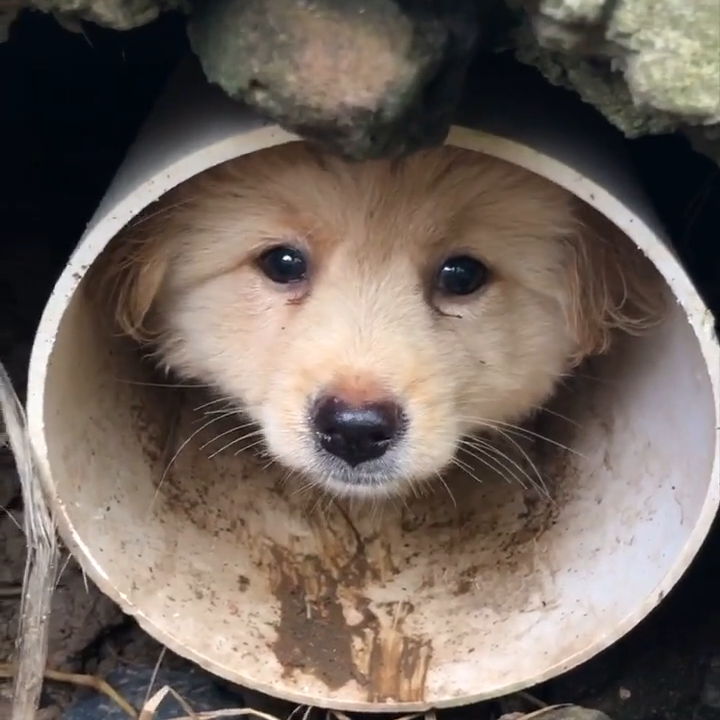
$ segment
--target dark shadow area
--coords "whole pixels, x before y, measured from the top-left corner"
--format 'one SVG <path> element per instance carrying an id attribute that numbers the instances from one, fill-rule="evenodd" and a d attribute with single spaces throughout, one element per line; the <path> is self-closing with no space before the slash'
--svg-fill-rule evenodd
<path id="1" fill-rule="evenodd" d="M 36 324 L 53 283 L 95 209 L 126 150 L 177 60 L 189 51 L 182 18 L 168 16 L 144 28 L 122 34 L 87 26 L 83 35 L 64 31 L 51 17 L 37 13 L 25 16 L 14 28 L 9 42 L 0 45 L 0 136 L 3 140 L 0 167 L 0 358 L 8 364 L 20 388 L 25 383 L 25 365 Z M 689 572 L 658 610 L 612 649 L 577 670 L 532 691 L 547 702 L 574 702 L 603 710 L 615 720 L 720 720 L 720 683 L 713 665 L 720 657 L 720 529 L 718 525 Z M 720 308 L 720 168 L 694 152 L 682 137 L 653 137 L 628 143 L 644 182 L 679 251 L 716 314 Z M 498 707 L 492 703 L 484 709 L 449 710 L 442 715 L 483 720 L 498 716 Z M 713 691 L 719 708 L 711 708 Z"/>
<path id="2" fill-rule="evenodd" d="M 182 18 L 169 16 L 135 32 L 119 33 L 87 25 L 85 35 L 64 31 L 49 14 L 34 13 L 25 15 L 13 28 L 9 42 L 0 45 L 0 137 L 4 138 L 0 168 L 0 216 L 3 222 L 0 256 L 0 350 L 4 358 L 18 344 L 28 344 L 52 285 L 98 204 L 139 127 L 180 55 L 188 51 Z"/>
<path id="3" fill-rule="evenodd" d="M 720 169 L 712 160 L 692 150 L 689 142 L 680 136 L 659 136 L 642 138 L 628 143 L 641 177 L 660 217 L 691 275 L 718 319 L 720 312 Z"/>

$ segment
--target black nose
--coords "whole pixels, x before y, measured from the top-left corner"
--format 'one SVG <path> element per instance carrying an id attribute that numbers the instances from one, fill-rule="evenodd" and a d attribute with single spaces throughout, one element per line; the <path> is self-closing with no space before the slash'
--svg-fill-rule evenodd
<path id="1" fill-rule="evenodd" d="M 313 417 L 313 423 L 320 445 L 328 452 L 354 467 L 361 463 L 381 457 L 386 452 L 403 428 L 404 422 L 404 414 L 399 406 L 391 402 L 377 402 L 354 405 L 334 396 L 322 398 L 316 406 Z"/>

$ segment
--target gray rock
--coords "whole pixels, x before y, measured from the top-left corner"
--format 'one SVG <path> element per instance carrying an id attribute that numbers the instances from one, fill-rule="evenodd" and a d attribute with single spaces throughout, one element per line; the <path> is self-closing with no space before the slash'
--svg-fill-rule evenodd
<path id="1" fill-rule="evenodd" d="M 153 668 L 133 667 L 120 667 L 108 676 L 107 681 L 118 694 L 135 708 L 141 708 L 148 698 L 165 686 L 171 687 L 187 704 L 196 713 L 243 707 L 242 699 L 218 688 L 211 675 L 199 669 L 184 672 L 160 670 L 155 674 Z M 127 714 L 115 703 L 103 695 L 92 693 L 67 709 L 61 720 L 127 720 Z M 153 716 L 154 720 L 172 720 L 176 718 L 186 717 L 187 714 L 175 698 L 168 696 L 161 703 L 157 713 Z"/>
<path id="2" fill-rule="evenodd" d="M 720 2 L 712 0 L 507 0 L 514 8 L 528 11 L 513 37 L 519 59 L 535 66 L 552 82 L 571 88 L 599 110 L 629 138 L 680 130 L 688 134 L 696 147 L 718 161 L 720 156 Z"/>
<path id="3" fill-rule="evenodd" d="M 30 8 L 57 15 L 62 19 L 73 19 L 89 21 L 107 27 L 119 30 L 125 30 L 144 25 L 156 19 L 164 11 L 186 9 L 186 0 L 10 0 L 0 4 L 0 42 L 3 38 L 3 28 L 6 34 L 10 24 L 22 9 Z"/>
<path id="4" fill-rule="evenodd" d="M 444 141 L 465 76 L 478 30 L 479 7 L 471 0 L 204 0 L 195 2 L 190 21 L 190 37 L 208 78 L 222 87 L 230 96 L 249 102 L 287 128 L 332 149 L 346 157 L 359 159 L 399 155 Z"/>
<path id="5" fill-rule="evenodd" d="M 514 47 L 521 61 L 534 65 L 552 82 L 573 89 L 629 137 L 677 131 L 685 133 L 697 149 L 720 162 L 720 3 L 716 0 L 195 0 L 190 35 L 209 78 L 235 97 L 247 100 L 287 127 L 353 158 L 395 155 L 442 140 L 466 70 L 469 52 L 479 30 L 502 27 L 504 34 L 486 46 Z M 6 0 L 0 10 L 0 42 L 20 9 L 31 7 L 55 14 L 66 26 L 82 19 L 120 30 L 146 24 L 167 10 L 188 10 L 190 0 Z M 519 28 L 508 29 L 505 19 L 509 13 L 519 18 Z"/>

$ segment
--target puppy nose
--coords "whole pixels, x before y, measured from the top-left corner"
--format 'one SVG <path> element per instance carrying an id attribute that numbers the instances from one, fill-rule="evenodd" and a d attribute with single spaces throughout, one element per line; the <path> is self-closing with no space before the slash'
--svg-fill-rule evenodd
<path id="1" fill-rule="evenodd" d="M 313 417 L 313 424 L 320 444 L 326 451 L 343 460 L 353 467 L 384 455 L 402 429 L 404 422 L 404 415 L 401 408 L 393 402 L 372 402 L 355 405 L 333 395 L 320 400 L 316 407 Z"/>

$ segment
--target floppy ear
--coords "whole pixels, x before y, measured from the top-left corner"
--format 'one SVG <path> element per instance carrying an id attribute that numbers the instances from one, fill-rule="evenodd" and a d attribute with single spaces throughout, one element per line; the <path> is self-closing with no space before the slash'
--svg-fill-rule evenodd
<path id="1" fill-rule="evenodd" d="M 610 221 L 585 203 L 576 202 L 577 231 L 565 239 L 571 253 L 567 268 L 567 320 L 576 340 L 576 351 L 571 360 L 574 367 L 588 356 L 606 352 L 610 347 L 613 334 L 618 331 L 633 335 L 639 335 L 662 320 L 665 307 L 664 283 L 658 271 L 637 247 Z"/>
<path id="2" fill-rule="evenodd" d="M 157 333 L 152 326 L 152 308 L 165 279 L 170 259 L 168 236 L 154 219 L 158 209 L 155 205 L 154 212 L 146 211 L 116 237 L 99 260 L 97 268 L 91 282 L 92 292 L 110 304 L 110 310 L 122 332 L 140 342 L 147 342 Z"/>

